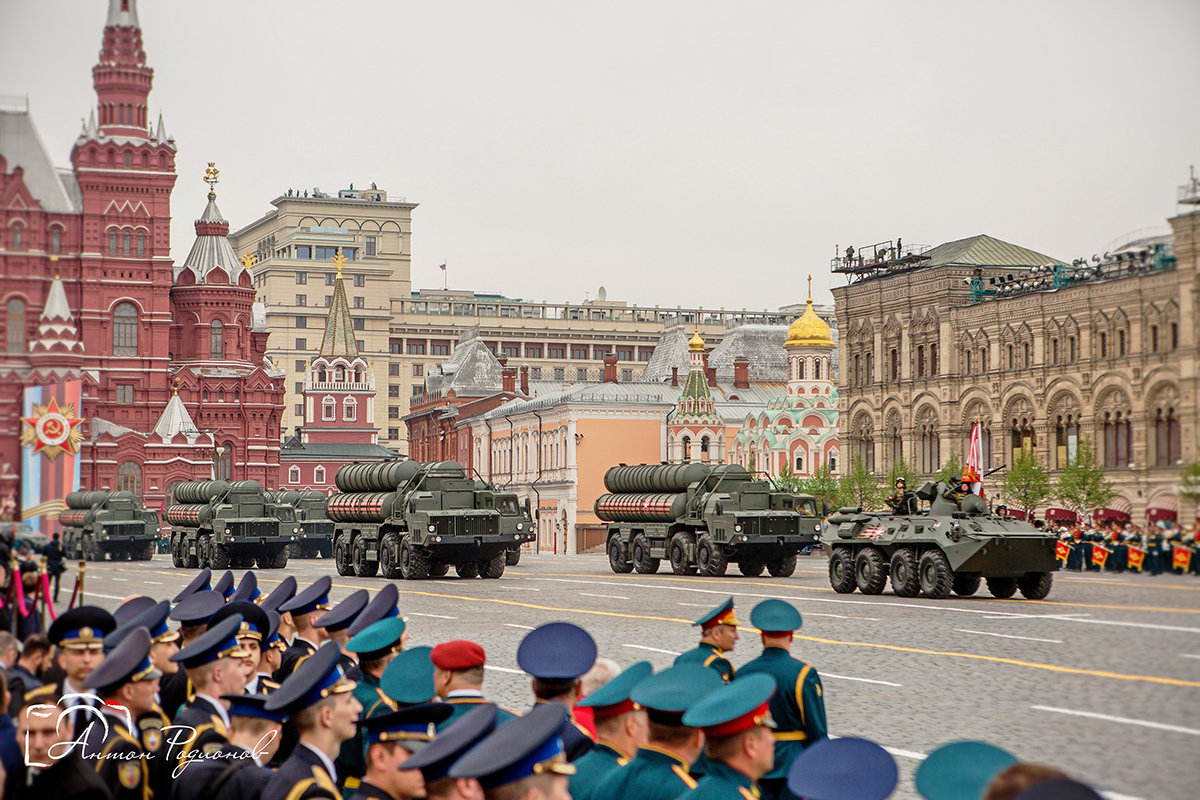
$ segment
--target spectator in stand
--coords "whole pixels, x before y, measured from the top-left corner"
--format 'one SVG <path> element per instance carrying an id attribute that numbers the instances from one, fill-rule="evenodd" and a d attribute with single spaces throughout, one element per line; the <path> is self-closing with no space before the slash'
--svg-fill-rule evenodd
<path id="1" fill-rule="evenodd" d="M 25 692 L 35 689 L 43 685 L 42 675 L 50 663 L 51 645 L 45 634 L 34 634 L 26 639 L 21 647 L 17 661 L 8 672 L 8 684 L 10 696 L 9 707 L 9 714 L 15 717 L 18 710 L 23 702 Z"/>

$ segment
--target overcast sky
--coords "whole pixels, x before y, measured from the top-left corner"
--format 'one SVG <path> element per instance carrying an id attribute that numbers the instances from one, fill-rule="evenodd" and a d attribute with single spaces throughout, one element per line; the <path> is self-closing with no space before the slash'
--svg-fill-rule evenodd
<path id="1" fill-rule="evenodd" d="M 450 286 L 558 302 L 582 300 L 604 284 L 610 298 L 646 304 L 771 308 L 804 300 L 804 275 L 812 271 L 818 303 L 842 280 L 827 271 L 836 248 L 897 238 L 931 245 L 984 232 L 1065 260 L 1099 251 L 1131 231 L 1164 226 L 1191 163 L 1200 164 L 1200 3 L 1195 0 L 1044 0 L 992 3 L 950 2 L 562 0 L 481 2 L 369 0 L 140 0 L 139 11 L 148 61 L 155 71 L 151 118 L 161 109 L 179 148 L 172 255 L 185 258 L 204 204 L 203 163 L 215 160 L 221 170 L 219 206 L 236 229 L 261 215 L 286 188 L 378 186 L 421 205 L 413 214 L 413 286 L 441 286 L 438 265 L 447 261 Z M 0 94 L 29 95 L 35 120 L 56 162 L 67 167 L 71 145 L 95 99 L 91 83 L 107 7 L 107 0 L 0 0 Z"/>

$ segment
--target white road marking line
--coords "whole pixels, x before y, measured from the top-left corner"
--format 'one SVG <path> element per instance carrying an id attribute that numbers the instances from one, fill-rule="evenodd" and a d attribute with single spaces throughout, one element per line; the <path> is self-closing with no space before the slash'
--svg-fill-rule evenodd
<path id="1" fill-rule="evenodd" d="M 503 673 L 516 674 L 520 675 L 525 673 L 519 669 L 508 668 L 489 665 L 485 665 L 485 670 L 501 672 Z"/>
<path id="2" fill-rule="evenodd" d="M 629 598 L 624 596 L 608 595 L 604 594 L 600 594 L 582 593 L 581 591 L 580 596 L 600 598 L 614 599 L 625 600 L 629 600 Z"/>
<path id="3" fill-rule="evenodd" d="M 162 582 L 157 581 L 145 580 L 144 583 L 151 585 L 163 585 Z"/>
<path id="4" fill-rule="evenodd" d="M 680 602 L 677 604 L 681 606 L 692 607 L 711 608 L 711 606 L 707 604 L 701 604 Z"/>
<path id="5" fill-rule="evenodd" d="M 535 628 L 531 626 L 524 625 L 511 623 L 504 623 L 503 626 L 527 630 L 534 630 Z"/>
<path id="6" fill-rule="evenodd" d="M 127 598 L 124 596 L 115 596 L 94 592 L 89 590 L 85 592 L 86 598 L 97 598 L 117 600 L 123 601 Z M 86 600 L 85 602 L 82 604 L 86 604 Z"/>
<path id="7" fill-rule="evenodd" d="M 525 587 L 506 586 L 502 587 L 499 587 L 503 590 L 510 591 L 527 591 L 540 592 L 541 590 L 537 588 L 533 587 Z"/>
<path id="8" fill-rule="evenodd" d="M 408 612 L 403 616 L 411 616 L 426 617 L 451 620 L 457 620 L 459 617 L 434 614 L 414 612 Z"/>
<path id="9" fill-rule="evenodd" d="M 987 632 L 963 629 L 954 629 L 958 632 L 973 634 L 992 636 L 996 637 L 1029 641 L 1051 643 L 1062 644 L 1062 640 L 1057 640 L 1020 636 L 1007 634 Z"/>
<path id="10" fill-rule="evenodd" d="M 130 580 L 127 578 L 112 576 L 110 580 L 122 582 L 127 582 Z"/>
<path id="11" fill-rule="evenodd" d="M 1189 658 L 1200 659 L 1200 655 L 1192 654 L 1180 654 L 1181 657 Z"/>
<path id="12" fill-rule="evenodd" d="M 804 616 L 815 617 L 822 617 L 844 619 L 875 621 L 882 621 L 878 618 L 865 617 L 823 613 L 809 612 Z"/>
<path id="13" fill-rule="evenodd" d="M 624 644 L 625 647 L 676 656 L 680 655 L 680 653 L 676 651 L 671 651 L 647 646 L 632 644 Z"/>
<path id="14" fill-rule="evenodd" d="M 1200 736 L 1200 729 L 1196 729 L 1154 722 L 1114 716 L 1092 712 L 1067 709 L 1037 705 L 1033 705 L 1033 709 L 1119 723 L 1136 725 L 1161 730 Z"/>
<path id="15" fill-rule="evenodd" d="M 895 683 L 887 681 L 857 677 L 839 675 L 823 671 L 819 671 L 819 675 L 822 679 L 827 678 L 860 682 L 882 685 L 893 687 L 902 687 L 902 684 Z"/>

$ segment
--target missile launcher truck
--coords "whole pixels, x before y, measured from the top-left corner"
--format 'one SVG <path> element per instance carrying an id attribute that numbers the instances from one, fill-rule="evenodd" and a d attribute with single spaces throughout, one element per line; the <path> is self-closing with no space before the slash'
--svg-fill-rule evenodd
<path id="1" fill-rule="evenodd" d="M 290 556 L 298 558 L 329 558 L 332 554 L 334 523 L 327 517 L 325 508 L 327 497 L 322 491 L 310 489 L 306 490 L 279 490 L 268 493 L 271 501 L 277 505 L 290 506 L 293 510 L 297 524 L 300 529 L 296 539 L 290 546 Z"/>
<path id="2" fill-rule="evenodd" d="M 173 564 L 177 567 L 222 569 L 251 567 L 281 569 L 287 566 L 289 547 L 300 535 L 292 506 L 274 503 L 256 480 L 230 482 L 219 480 L 177 482 L 169 487 L 165 519 L 172 526 L 171 551 Z"/>
<path id="3" fill-rule="evenodd" d="M 600 519 L 609 523 L 605 547 L 614 573 L 656 573 L 663 558 L 668 559 L 675 574 L 724 575 L 730 562 L 736 562 L 744 576 L 759 576 L 765 568 L 775 577 L 787 577 L 794 573 L 798 552 L 817 543 L 821 524 L 816 501 L 812 496 L 779 491 L 768 480 L 756 480 L 744 467 L 733 465 L 682 464 L 678 465 L 621 465 L 608 469 L 603 479 L 607 493 L 595 500 L 594 511 Z"/>
<path id="4" fill-rule="evenodd" d="M 499 578 L 504 572 L 508 550 L 526 540 L 532 526 L 527 501 L 523 506 L 515 494 L 497 491 L 493 485 L 471 478 L 461 464 L 451 461 L 425 463 L 395 460 L 347 465 L 339 469 L 334 480 L 340 492 L 327 498 L 326 514 L 334 523 L 334 560 L 339 575 L 374 576 L 381 571 L 386 578 L 419 579 L 444 576 L 452 564 L 460 578 Z"/>
<path id="5" fill-rule="evenodd" d="M 63 527 L 63 548 L 68 558 L 101 561 L 107 556 L 114 560 L 151 560 L 160 529 L 158 516 L 155 511 L 147 509 L 133 493 L 125 491 L 76 491 L 68 494 L 65 500 L 67 508 L 60 513 L 59 520 Z"/>

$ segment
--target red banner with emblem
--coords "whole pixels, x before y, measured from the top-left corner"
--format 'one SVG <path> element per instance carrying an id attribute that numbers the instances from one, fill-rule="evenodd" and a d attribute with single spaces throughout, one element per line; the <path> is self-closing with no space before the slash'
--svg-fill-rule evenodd
<path id="1" fill-rule="evenodd" d="M 1143 570 L 1146 553 L 1146 549 L 1137 548 L 1130 546 L 1128 550 L 1127 563 L 1129 569 L 1141 572 Z"/>
<path id="2" fill-rule="evenodd" d="M 1070 544 L 1064 541 L 1060 541 L 1056 543 L 1056 558 L 1061 561 L 1067 561 L 1070 554 Z"/>
<path id="3" fill-rule="evenodd" d="M 1180 569 L 1186 572 L 1190 569 L 1190 565 L 1192 557 L 1192 552 L 1191 548 L 1186 546 L 1174 545 L 1173 550 L 1172 565 L 1173 569 Z"/>
<path id="4" fill-rule="evenodd" d="M 1105 564 L 1110 551 L 1100 544 L 1093 544 L 1092 553 L 1092 563 L 1097 566 L 1103 568 Z"/>

